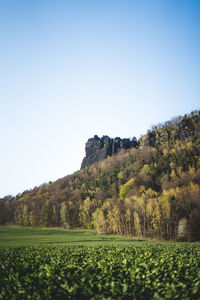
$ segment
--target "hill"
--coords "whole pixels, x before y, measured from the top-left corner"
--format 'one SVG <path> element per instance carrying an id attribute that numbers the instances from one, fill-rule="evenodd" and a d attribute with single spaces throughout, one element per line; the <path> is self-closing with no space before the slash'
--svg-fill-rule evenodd
<path id="1" fill-rule="evenodd" d="M 105 136 L 101 138 L 96 136 L 86 142 L 86 158 L 81 170 L 54 182 L 49 183 L 17 195 L 16 197 L 6 196 L 0 200 L 0 225 L 45 226 L 62 226 L 66 228 L 82 227 L 87 228 L 95 228 L 99 233 L 129 235 L 152 238 L 169 239 L 200 240 L 200 121 L 200 111 L 196 111 L 182 117 L 178 117 L 162 124 L 155 126 L 137 141 L 136 139 L 131 140 L 118 138 L 119 147 L 114 148 L 116 140 Z M 93 147 L 93 143 L 97 142 L 98 146 Z M 100 156 L 95 156 L 98 152 L 102 152 Z M 92 160 L 87 158 L 92 155 Z"/>

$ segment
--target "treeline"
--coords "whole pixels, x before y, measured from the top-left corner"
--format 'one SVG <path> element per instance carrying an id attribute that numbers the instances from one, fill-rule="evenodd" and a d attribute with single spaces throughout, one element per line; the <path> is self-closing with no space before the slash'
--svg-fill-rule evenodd
<path id="1" fill-rule="evenodd" d="M 87 228 L 95 228 L 99 233 L 108 234 L 117 234 L 164 239 L 200 240 L 200 111 L 195 111 L 189 115 L 179 119 L 178 122 L 170 122 L 164 126 L 156 126 L 138 141 L 140 145 L 138 149 L 134 148 L 126 151 L 123 150 L 117 154 L 101 162 L 94 164 L 66 177 L 40 187 L 36 187 L 32 190 L 23 192 L 15 197 L 7 196 L 0 200 L 0 225 L 47 226 L 62 226 L 66 228 L 82 227 Z"/>

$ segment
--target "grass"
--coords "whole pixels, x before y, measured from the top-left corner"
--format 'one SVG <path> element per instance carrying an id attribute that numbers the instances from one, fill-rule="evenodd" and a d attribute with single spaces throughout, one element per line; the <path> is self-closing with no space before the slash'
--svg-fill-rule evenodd
<path id="1" fill-rule="evenodd" d="M 15 246 L 13 247 L 26 246 L 31 246 L 44 245 L 44 246 L 57 244 L 61 246 L 62 245 L 91 245 L 106 244 L 104 245 L 113 244 L 131 244 L 137 240 L 132 238 L 112 236 L 107 236 L 99 235 L 93 231 L 79 229 L 73 230 L 66 230 L 54 228 L 44 228 L 22 227 L 11 226 L 7 227 L 0 227 L 0 247 Z"/>

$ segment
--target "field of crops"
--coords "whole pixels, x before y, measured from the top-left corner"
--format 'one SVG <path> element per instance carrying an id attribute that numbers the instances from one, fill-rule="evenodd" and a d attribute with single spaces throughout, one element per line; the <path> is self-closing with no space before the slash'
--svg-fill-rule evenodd
<path id="1" fill-rule="evenodd" d="M 0 247 L 0 299 L 139 299 L 143 300 L 150 299 L 200 299 L 200 243 L 165 243 L 136 241 L 130 240 L 130 243 L 124 244 L 120 244 L 107 243 L 102 245 L 99 243 L 95 243 L 79 245 L 51 245 L 24 246 Z"/>

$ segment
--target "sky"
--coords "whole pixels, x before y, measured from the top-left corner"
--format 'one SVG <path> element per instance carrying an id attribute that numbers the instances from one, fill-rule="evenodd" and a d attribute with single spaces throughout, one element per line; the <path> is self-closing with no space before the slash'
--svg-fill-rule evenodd
<path id="1" fill-rule="evenodd" d="M 85 151 L 85 142 L 94 135 L 126 138 L 135 136 L 139 138 L 153 125 L 169 120 L 173 117 L 187 113 L 200 108 L 200 1 L 185 0 L 41 0 L 0 0 L 0 169 L 0 197 L 17 194 L 46 182 L 53 181 L 79 170 Z"/>

